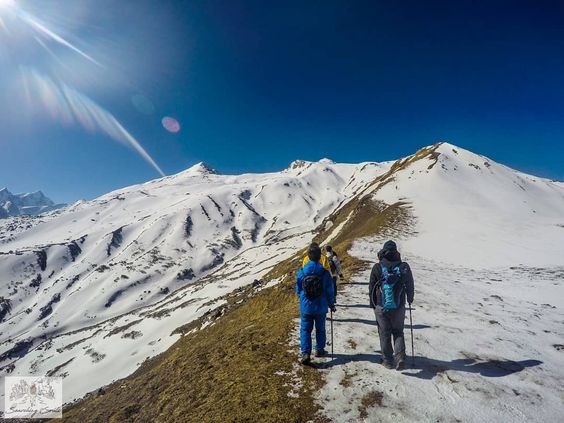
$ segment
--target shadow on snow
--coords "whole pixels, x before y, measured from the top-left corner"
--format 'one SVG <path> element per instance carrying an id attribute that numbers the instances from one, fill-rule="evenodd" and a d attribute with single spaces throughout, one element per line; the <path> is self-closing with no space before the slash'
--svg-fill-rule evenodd
<path id="1" fill-rule="evenodd" d="M 369 308 L 371 307 L 367 304 L 337 304 L 337 307 L 340 308 Z"/>
<path id="2" fill-rule="evenodd" d="M 479 360 L 471 358 L 456 359 L 451 361 L 442 361 L 419 356 L 415 358 L 415 364 L 411 365 L 412 362 L 411 357 L 407 357 L 407 362 L 408 368 L 402 373 L 406 376 L 429 380 L 440 374 L 449 370 L 463 372 L 478 374 L 485 377 L 502 377 L 519 372 L 529 367 L 538 366 L 544 362 L 537 360 L 525 360 L 517 361 L 498 359 Z M 323 368 L 327 368 L 353 362 L 359 362 L 363 361 L 380 364 L 382 360 L 380 354 L 334 354 L 330 361 L 324 363 L 320 363 L 319 367 Z M 420 370 L 416 373 L 412 373 L 413 370 Z"/>
<path id="3" fill-rule="evenodd" d="M 414 329 L 423 329 L 432 328 L 432 326 L 423 324 L 415 324 L 411 327 Z M 405 329 L 408 330 L 410 326 L 406 324 Z"/>
<path id="4" fill-rule="evenodd" d="M 449 370 L 479 374 L 485 377 L 501 377 L 520 372 L 526 368 L 540 365 L 543 361 L 535 360 L 526 360 L 516 361 L 501 359 L 488 359 L 464 358 L 447 361 L 436 360 L 424 357 L 416 357 L 414 365 L 409 368 L 415 370 L 421 370 L 417 373 L 404 372 L 405 376 L 416 377 L 422 379 L 431 379 L 439 374 Z M 408 364 L 411 364 L 411 358 L 408 358 Z"/>
<path id="5" fill-rule="evenodd" d="M 376 326 L 377 324 L 375 320 L 364 319 L 354 318 L 345 318 L 343 319 L 333 318 L 333 321 L 336 322 L 355 323 L 359 323 Z M 331 321 L 330 317 L 328 320 Z"/>

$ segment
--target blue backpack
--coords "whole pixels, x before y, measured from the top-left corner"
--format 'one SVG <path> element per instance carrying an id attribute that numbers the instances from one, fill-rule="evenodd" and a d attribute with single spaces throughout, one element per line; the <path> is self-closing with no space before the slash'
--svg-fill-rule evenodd
<path id="1" fill-rule="evenodd" d="M 397 265 L 388 267 L 381 265 L 381 272 L 382 272 L 380 281 L 381 301 L 382 306 L 385 311 L 397 309 L 401 303 L 401 299 L 405 289 L 404 283 L 402 279 L 401 263 Z"/>

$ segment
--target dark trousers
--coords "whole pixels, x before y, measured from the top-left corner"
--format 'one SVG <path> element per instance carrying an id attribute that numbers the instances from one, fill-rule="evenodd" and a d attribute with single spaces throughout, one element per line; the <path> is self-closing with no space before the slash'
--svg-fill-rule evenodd
<path id="1" fill-rule="evenodd" d="M 332 276 L 334 291 L 335 302 L 336 304 L 337 292 L 337 276 Z"/>
<path id="2" fill-rule="evenodd" d="M 401 307 L 397 309 L 385 311 L 378 305 L 374 310 L 379 332 L 380 343 L 383 359 L 387 362 L 391 364 L 395 361 L 396 363 L 401 360 L 405 360 L 405 344 L 403 331 L 404 329 L 405 311 L 405 307 Z M 392 345 L 392 336 L 393 338 L 393 348 Z"/>

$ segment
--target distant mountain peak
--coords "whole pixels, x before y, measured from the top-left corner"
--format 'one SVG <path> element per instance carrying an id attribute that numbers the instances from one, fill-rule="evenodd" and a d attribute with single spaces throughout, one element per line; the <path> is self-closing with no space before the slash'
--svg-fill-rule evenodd
<path id="1" fill-rule="evenodd" d="M 0 200 L 1 202 L 4 197 L 8 197 L 14 195 L 5 187 L 1 189 L 0 190 Z"/>
<path id="2" fill-rule="evenodd" d="M 311 163 L 311 162 L 303 160 L 295 160 L 291 162 L 288 168 L 289 169 L 299 169 L 304 168 L 310 165 Z"/>
<path id="3" fill-rule="evenodd" d="M 28 193 L 13 194 L 6 188 L 2 188 L 0 191 L 0 218 L 4 218 L 12 216 L 25 215 L 35 215 L 57 209 L 66 205 L 64 204 L 56 204 L 50 199 L 40 190 L 34 192 Z"/>
<path id="4" fill-rule="evenodd" d="M 436 149 L 436 151 L 442 154 L 450 155 L 454 154 L 455 155 L 460 155 L 460 154 L 464 155 L 481 156 L 471 151 L 461 147 L 445 141 L 441 141 L 429 147 L 432 147 Z"/>
<path id="5" fill-rule="evenodd" d="M 297 160 L 292 161 L 286 170 L 303 169 L 307 168 L 316 163 L 321 164 L 327 165 L 328 164 L 334 164 L 336 163 L 332 160 L 328 158 L 323 158 L 316 162 L 308 161 L 299 159 Z"/>
<path id="6" fill-rule="evenodd" d="M 218 172 L 205 162 L 201 161 L 187 169 L 187 171 L 193 173 L 208 174 L 212 174 L 216 175 L 219 174 Z"/>

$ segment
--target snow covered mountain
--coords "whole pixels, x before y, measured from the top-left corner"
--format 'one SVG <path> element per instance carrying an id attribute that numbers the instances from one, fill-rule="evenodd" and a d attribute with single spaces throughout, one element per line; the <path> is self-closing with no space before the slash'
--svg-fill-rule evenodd
<path id="1" fill-rule="evenodd" d="M 424 256 L 432 255 L 435 260 L 478 267 L 522 265 L 533 266 L 563 265 L 564 261 L 564 191 L 561 183 L 525 174 L 494 162 L 486 157 L 475 154 L 444 142 L 437 149 L 421 150 L 428 155 L 426 159 L 420 161 L 416 155 L 399 161 L 392 176 L 374 195 L 375 199 L 391 204 L 402 200 L 412 205 L 414 216 L 418 219 L 417 236 L 407 238 L 404 247 L 416 254 Z"/>
<path id="2" fill-rule="evenodd" d="M 564 191 L 561 183 L 524 174 L 452 145 L 444 143 L 397 162 L 369 196 L 372 200 L 392 204 L 403 203 L 415 221 L 405 223 L 403 232 L 394 236 L 399 243 L 403 259 L 410 263 L 416 279 L 416 296 L 413 309 L 415 357 L 405 372 L 389 371 L 378 365 L 373 350 L 379 351 L 372 309 L 364 307 L 369 270 L 356 275 L 340 295 L 335 330 L 337 365 L 328 364 L 323 376 L 325 384 L 315 397 L 323 415 L 331 421 L 387 421 L 402 422 L 425 421 L 483 421 L 542 422 L 561 420 L 564 394 L 562 361 L 564 325 Z M 356 240 L 349 254 L 372 263 L 388 234 L 384 233 Z M 409 325 L 406 319 L 406 345 L 411 356 Z"/>
<path id="3" fill-rule="evenodd" d="M 65 206 L 64 204 L 56 204 L 42 193 L 40 190 L 32 193 L 13 194 L 6 188 L 2 188 L 0 191 L 0 219 L 12 216 L 29 215 L 36 215 L 58 209 Z"/>
<path id="4" fill-rule="evenodd" d="M 274 264 L 288 257 L 309 241 L 315 228 L 333 211 L 367 186 L 392 163 L 335 164 L 323 159 L 316 163 L 299 161 L 280 173 L 232 176 L 218 175 L 201 163 L 178 174 L 116 191 L 92 201 L 74 204 L 56 214 L 34 219 L 13 220 L 0 225 L 0 273 L 3 283 L 0 289 L 0 320 L 0 364 L 2 371 L 65 374 L 69 382 L 65 391 L 66 399 L 73 399 L 118 377 L 123 377 L 135 370 L 144 359 L 165 350 L 181 335 L 174 330 L 222 305 L 224 295 L 261 278 Z"/>
<path id="5" fill-rule="evenodd" d="M 292 256 L 320 233 L 326 242 L 340 239 L 345 231 L 354 232 L 361 212 L 369 217 L 380 212 L 372 204 L 397 205 L 407 215 L 402 228 L 387 228 L 398 237 L 405 255 L 426 264 L 439 262 L 442 267 L 473 268 L 485 273 L 509 269 L 549 268 L 558 273 L 564 266 L 564 184 L 520 173 L 484 157 L 443 142 L 396 161 L 384 163 L 338 164 L 326 159 L 316 162 L 295 161 L 283 172 L 264 174 L 218 175 L 202 163 L 178 174 L 113 192 L 92 201 L 76 203 L 55 214 L 33 218 L 18 218 L 0 222 L 0 322 L 0 370 L 16 374 L 65 375 L 65 400 L 71 400 L 134 371 L 145 359 L 167 350 L 199 317 L 220 315 L 230 293 L 249 285 L 262 289 L 261 278 L 278 263 Z M 360 256 L 374 256 L 376 247 L 359 238 L 352 249 Z M 547 286 L 554 298 L 562 297 L 562 284 Z"/>

